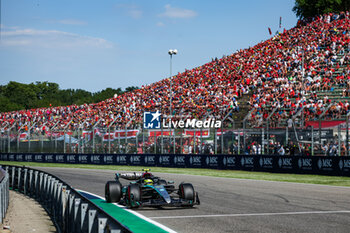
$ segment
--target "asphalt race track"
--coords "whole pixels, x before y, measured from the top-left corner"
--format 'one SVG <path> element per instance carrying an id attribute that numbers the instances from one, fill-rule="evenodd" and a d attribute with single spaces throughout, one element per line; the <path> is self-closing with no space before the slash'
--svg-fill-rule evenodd
<path id="1" fill-rule="evenodd" d="M 136 210 L 140 213 L 178 232 L 269 232 L 350 232 L 350 188 L 305 184 L 248 180 L 171 174 L 165 174 L 153 173 L 168 180 L 174 180 L 176 185 L 182 181 L 191 182 L 199 193 L 201 205 L 190 209 L 178 209 L 174 208 L 158 209 L 148 208 Z M 72 169 L 62 168 L 36 168 L 53 174 L 59 177 L 76 188 L 104 196 L 104 186 L 106 181 L 113 180 L 115 171 L 105 170 Z"/>

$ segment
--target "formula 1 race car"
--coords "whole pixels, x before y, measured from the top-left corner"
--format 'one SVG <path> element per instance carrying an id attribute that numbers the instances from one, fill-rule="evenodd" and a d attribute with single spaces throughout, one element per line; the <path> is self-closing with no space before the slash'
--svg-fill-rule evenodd
<path id="1" fill-rule="evenodd" d="M 143 169 L 143 172 L 116 173 L 115 181 L 108 181 L 105 186 L 105 196 L 106 202 L 113 203 L 119 203 L 132 208 L 137 208 L 142 206 L 153 207 L 169 206 L 180 207 L 192 207 L 200 204 L 198 193 L 194 191 L 192 184 L 188 183 L 181 183 L 177 190 L 174 185 L 174 181 L 167 181 L 158 177 L 154 176 L 150 173 L 150 169 Z M 121 178 L 131 180 L 130 184 L 124 186 L 123 187 L 119 179 Z"/>

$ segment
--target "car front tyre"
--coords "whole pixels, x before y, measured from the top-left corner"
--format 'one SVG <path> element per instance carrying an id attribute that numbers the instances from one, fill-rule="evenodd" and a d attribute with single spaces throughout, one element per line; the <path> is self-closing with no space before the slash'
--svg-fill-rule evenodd
<path id="1" fill-rule="evenodd" d="M 120 182 L 118 181 L 108 181 L 105 186 L 105 196 L 106 202 L 111 203 L 117 203 L 120 201 L 122 194 L 122 186 Z"/>

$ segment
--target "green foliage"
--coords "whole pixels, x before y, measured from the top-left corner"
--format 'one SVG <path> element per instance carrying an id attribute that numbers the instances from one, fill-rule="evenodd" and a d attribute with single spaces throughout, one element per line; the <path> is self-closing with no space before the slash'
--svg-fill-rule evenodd
<path id="1" fill-rule="evenodd" d="M 295 5 L 293 8 L 293 12 L 295 12 L 297 16 L 298 17 L 302 19 L 305 18 L 312 17 L 326 13 L 335 12 L 333 13 L 349 10 L 350 6 L 349 0 L 297 0 L 295 1 Z"/>
<path id="2" fill-rule="evenodd" d="M 125 91 L 126 92 L 130 92 L 139 88 L 135 86 L 129 86 L 131 87 L 127 87 Z"/>
<path id="3" fill-rule="evenodd" d="M 0 112 L 6 112 L 25 109 L 29 109 L 53 106 L 65 106 L 74 104 L 81 105 L 81 104 L 99 102 L 111 98 L 116 94 L 120 95 L 126 92 L 134 90 L 138 88 L 133 86 L 127 87 L 124 92 L 121 88 L 114 89 L 112 88 L 107 88 L 101 91 L 94 93 L 80 89 L 69 89 L 61 90 L 58 84 L 49 82 L 38 82 L 26 84 L 10 81 L 7 85 L 0 86 Z"/>

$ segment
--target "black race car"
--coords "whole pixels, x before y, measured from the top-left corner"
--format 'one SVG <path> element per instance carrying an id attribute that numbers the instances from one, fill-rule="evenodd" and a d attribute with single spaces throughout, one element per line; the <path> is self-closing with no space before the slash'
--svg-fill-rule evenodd
<path id="1" fill-rule="evenodd" d="M 127 206 L 131 208 L 137 208 L 142 206 L 153 207 L 167 206 L 182 207 L 192 207 L 200 204 L 198 194 L 190 183 L 181 183 L 178 188 L 175 188 L 173 181 L 167 181 L 158 177 L 154 176 L 150 173 L 150 169 L 143 169 L 143 172 L 116 173 L 115 181 L 108 181 L 105 186 L 105 198 L 108 203 L 119 203 Z M 123 186 L 120 181 L 120 178 L 131 180 L 130 184 Z"/>

